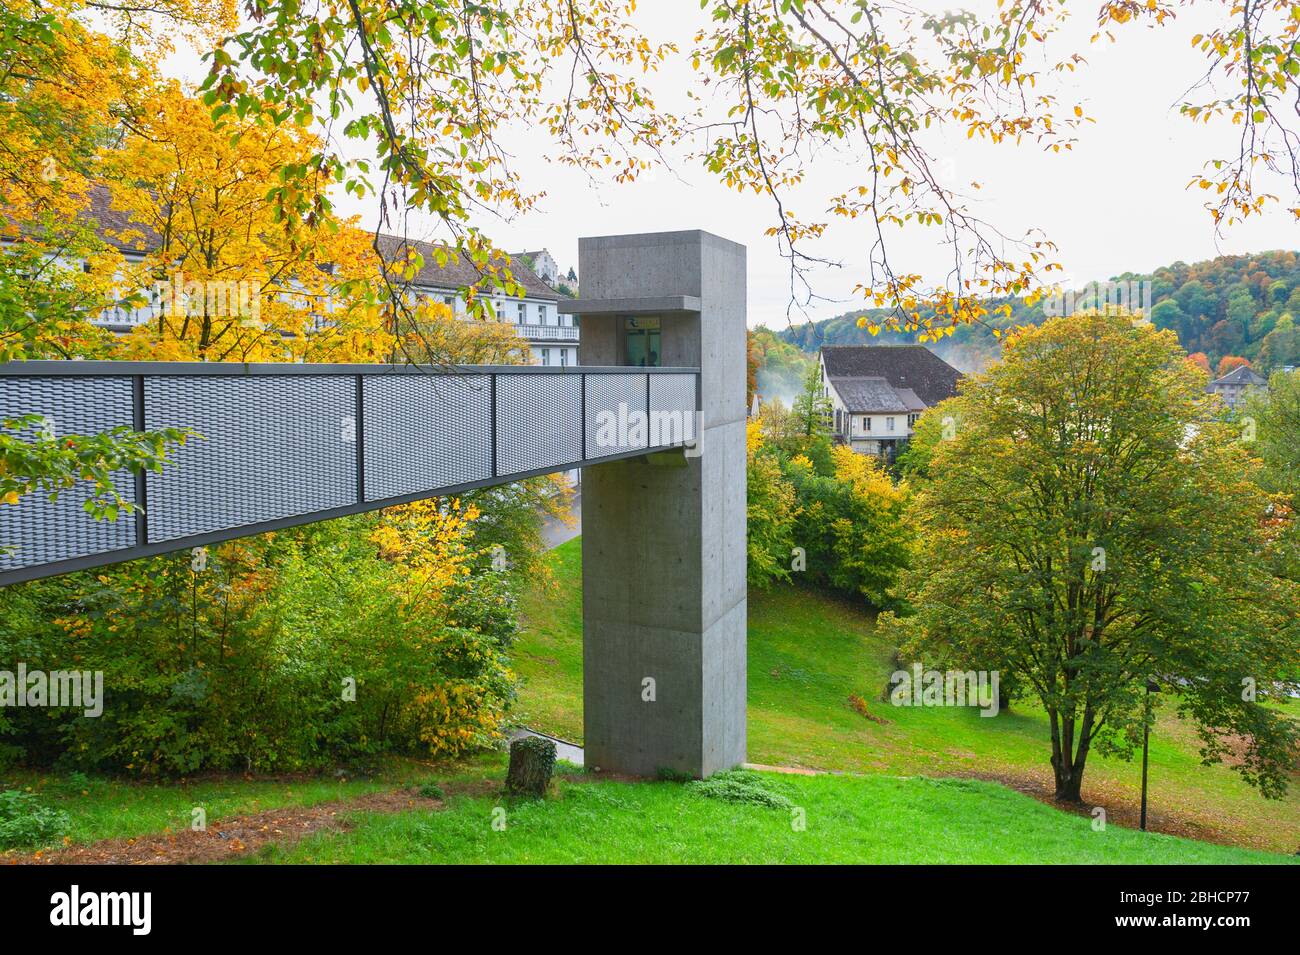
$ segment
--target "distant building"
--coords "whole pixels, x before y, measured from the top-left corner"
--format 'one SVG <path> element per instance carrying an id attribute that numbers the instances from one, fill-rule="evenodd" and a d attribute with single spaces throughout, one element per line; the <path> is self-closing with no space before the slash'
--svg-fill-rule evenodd
<path id="1" fill-rule="evenodd" d="M 563 296 L 534 272 L 534 261 L 548 262 L 554 270 L 554 260 L 544 251 L 523 255 L 535 257 L 527 268 L 513 267 L 514 280 L 525 289 L 521 295 L 507 296 L 487 287 L 485 293 L 498 320 L 513 325 L 517 334 L 528 341 L 533 361 L 546 366 L 576 366 L 580 331 L 571 315 L 558 313 L 558 305 Z M 483 277 L 466 255 L 450 254 L 445 265 L 438 264 L 433 243 L 411 240 L 406 243 L 422 255 L 423 267 L 408 285 L 414 300 L 442 302 L 459 318 L 466 314 L 466 305 L 460 289 L 485 285 Z M 99 189 L 92 192 L 89 212 L 102 238 L 120 250 L 128 262 L 139 262 L 161 240 L 149 228 L 130 222 L 126 214 L 111 208 L 107 191 Z M 156 303 L 139 307 L 106 309 L 93 323 L 117 332 L 127 332 L 157 315 Z M 378 243 L 386 259 L 398 260 L 405 257 L 402 238 L 381 234 Z M 136 240 L 124 243 L 118 236 L 130 232 Z M 520 261 L 518 256 L 510 258 L 511 264 Z"/>
<path id="2" fill-rule="evenodd" d="M 823 393 L 831 402 L 832 434 L 837 442 L 846 444 L 856 452 L 893 459 L 900 447 L 911 435 L 916 421 L 924 410 L 956 394 L 960 373 L 922 345 L 900 345 L 896 346 L 824 346 L 819 353 Z"/>
<path id="3" fill-rule="evenodd" d="M 511 256 L 512 273 L 516 282 L 524 287 L 523 295 L 508 296 L 490 289 L 486 293 L 498 320 L 515 326 L 516 333 L 529 341 L 531 354 L 536 363 L 551 366 L 576 366 L 580 331 L 571 315 L 558 313 L 558 304 L 563 296 L 530 270 L 519 266 L 519 257 Z M 416 298 L 439 300 L 451 308 L 457 317 L 465 315 L 466 304 L 458 289 L 480 285 L 482 277 L 472 262 L 464 255 L 450 255 L 445 266 L 437 264 L 432 243 L 411 241 L 409 245 L 421 253 L 424 267 L 409 281 Z M 381 235 L 380 244 L 385 250 L 385 257 L 397 257 L 400 239 Z"/>
<path id="4" fill-rule="evenodd" d="M 520 261 L 528 264 L 535 274 L 549 285 L 554 286 L 560 283 L 560 275 L 558 265 L 547 249 L 515 253 L 511 255 L 512 260 Z"/>
<path id="5" fill-rule="evenodd" d="M 1219 395 L 1229 407 L 1235 408 L 1247 394 L 1256 391 L 1267 391 L 1267 380 L 1246 365 L 1242 365 L 1206 386 L 1207 392 Z"/>

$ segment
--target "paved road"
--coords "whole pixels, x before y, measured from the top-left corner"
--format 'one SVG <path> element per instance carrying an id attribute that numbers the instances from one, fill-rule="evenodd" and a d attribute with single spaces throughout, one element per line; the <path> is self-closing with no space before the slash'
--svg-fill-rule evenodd
<path id="1" fill-rule="evenodd" d="M 530 730 L 524 727 L 513 729 L 509 738 L 511 742 L 515 740 L 531 736 L 550 740 L 555 743 L 557 759 L 562 759 L 578 766 L 584 765 L 584 755 L 582 747 L 563 740 Z"/>
<path id="2" fill-rule="evenodd" d="M 570 512 L 574 519 L 572 526 L 566 525 L 563 521 L 548 517 L 542 528 L 542 538 L 547 550 L 552 549 L 581 534 L 581 491 L 573 496 Z"/>

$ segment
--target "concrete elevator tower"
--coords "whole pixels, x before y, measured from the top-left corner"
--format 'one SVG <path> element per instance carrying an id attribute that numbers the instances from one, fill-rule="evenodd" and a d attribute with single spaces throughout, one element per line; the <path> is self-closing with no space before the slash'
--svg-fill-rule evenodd
<path id="1" fill-rule="evenodd" d="M 582 297 L 559 307 L 581 317 L 580 365 L 698 368 L 698 410 L 687 426 L 694 446 L 586 466 L 583 472 L 582 515 L 585 761 L 604 770 L 648 776 L 664 769 L 701 777 L 741 764 L 746 755 L 746 250 L 743 246 L 701 231 L 581 238 L 578 248 Z M 642 403 L 654 428 L 657 376 L 652 375 Z M 602 456 L 588 445 L 586 458 Z"/>

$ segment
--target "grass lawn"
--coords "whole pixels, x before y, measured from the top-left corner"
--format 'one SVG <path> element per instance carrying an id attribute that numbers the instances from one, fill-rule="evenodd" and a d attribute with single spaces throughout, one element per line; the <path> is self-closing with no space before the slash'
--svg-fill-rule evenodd
<path id="1" fill-rule="evenodd" d="M 822 775 L 744 772 L 735 781 L 750 800 L 731 802 L 705 792 L 713 783 L 629 782 L 569 773 L 545 801 L 508 803 L 498 793 L 506 771 L 504 753 L 490 753 L 444 766 L 394 759 L 375 779 L 199 779 L 182 783 L 148 784 L 51 774 L 7 773 L 0 788 L 28 789 L 70 815 L 69 848 L 97 840 L 130 838 L 138 850 L 152 833 L 187 835 L 194 807 L 203 807 L 209 823 L 229 821 L 282 807 L 299 819 L 321 804 L 366 797 L 365 802 L 313 810 L 344 823 L 301 828 L 302 841 L 276 835 L 226 859 L 254 862 L 492 862 L 745 863 L 756 862 L 963 863 L 1289 863 L 1300 838 L 1300 793 L 1280 803 L 1265 802 L 1225 769 L 1200 767 L 1190 731 L 1171 716 L 1161 722 L 1152 753 L 1154 828 L 1174 835 L 1138 832 L 1130 827 L 1139 767 L 1093 757 L 1084 789 L 1090 805 L 1105 806 L 1108 825 L 1098 831 L 1091 816 L 1064 812 L 1035 798 L 1048 780 L 1046 722 L 1029 706 L 985 720 L 974 709 L 894 708 L 878 701 L 889 670 L 889 649 L 875 635 L 871 620 L 852 604 L 788 588 L 751 599 L 749 654 L 749 759 L 756 763 L 830 770 Z M 523 682 L 518 720 L 565 738 L 581 741 L 580 542 L 575 540 L 551 552 L 553 578 L 524 600 L 525 629 L 513 655 Z M 447 798 L 406 799 L 424 782 L 437 782 Z M 867 701 L 865 715 L 849 703 L 851 694 Z M 367 795 L 401 789 L 400 800 Z"/>
<path id="2" fill-rule="evenodd" d="M 112 838 L 127 838 L 190 828 L 194 808 L 202 808 L 208 819 L 215 820 L 286 806 L 309 806 L 365 794 L 419 781 L 429 776 L 429 768 L 413 763 L 395 761 L 384 772 L 372 779 L 305 778 L 281 781 L 226 777 L 186 782 L 152 783 L 15 771 L 0 774 L 0 789 L 18 789 L 38 794 L 42 804 L 68 813 L 72 824 L 66 835 L 70 843 L 83 843 Z"/>
<path id="3" fill-rule="evenodd" d="M 543 801 L 508 803 L 494 796 L 453 796 L 444 809 L 356 816 L 351 831 L 316 835 L 289 847 L 270 846 L 250 861 L 290 863 L 1209 863 L 1287 862 L 1286 857 L 1113 827 L 1094 832 L 1089 818 L 1064 814 L 1003 786 L 978 781 L 874 776 L 799 776 L 752 773 L 764 787 L 788 799 L 788 808 L 738 804 L 702 795 L 691 785 L 669 782 L 586 781 L 580 777 L 558 781 L 556 795 Z M 806 825 L 801 831 L 793 824 L 797 812 Z"/>
<path id="4" fill-rule="evenodd" d="M 973 709 L 894 707 L 879 701 L 890 671 L 890 647 L 875 637 L 872 621 L 858 605 L 789 587 L 751 596 L 749 608 L 748 752 L 751 762 L 846 772 L 903 775 L 973 775 L 999 780 L 1036 793 L 1050 787 L 1049 738 L 1045 714 L 1029 704 L 987 719 Z M 1289 854 L 1300 848 L 1300 787 L 1280 802 L 1266 801 L 1224 766 L 1201 766 L 1193 729 L 1166 712 L 1152 738 L 1150 767 L 1152 829 Z M 518 713 L 527 726 L 582 742 L 580 540 L 573 540 L 552 551 L 554 581 L 524 600 L 525 631 L 515 651 L 515 666 L 524 681 Z M 1108 760 L 1092 754 L 1083 786 L 1086 801 L 1105 808 L 1111 822 L 1136 825 L 1141 761 Z M 852 693 L 866 700 L 872 719 L 859 714 L 848 702 Z"/>

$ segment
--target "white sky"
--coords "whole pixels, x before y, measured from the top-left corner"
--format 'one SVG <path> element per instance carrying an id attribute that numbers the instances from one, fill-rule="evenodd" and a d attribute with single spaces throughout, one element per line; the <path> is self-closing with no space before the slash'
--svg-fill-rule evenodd
<path id="1" fill-rule="evenodd" d="M 1185 90 L 1205 69 L 1205 60 L 1189 44 L 1198 29 L 1191 10 L 1160 30 L 1131 25 L 1116 32 L 1117 42 L 1088 45 L 1097 4 L 1084 5 L 1059 42 L 1083 51 L 1091 63 L 1058 88 L 1063 101 L 1081 100 L 1097 124 L 1084 127 L 1073 152 L 1047 156 L 1032 144 L 994 146 L 953 136 L 949 146 L 937 137 L 926 145 L 959 182 L 980 181 L 977 211 L 1011 236 L 1037 226 L 1059 245 L 1058 259 L 1076 285 L 1129 270 L 1143 271 L 1179 260 L 1191 262 L 1227 254 L 1296 247 L 1296 227 L 1283 210 L 1217 237 L 1199 191 L 1185 188 L 1207 158 L 1232 153 L 1236 131 L 1227 125 L 1195 125 L 1176 112 Z M 673 173 L 659 172 L 630 185 L 595 185 L 586 177 L 529 151 L 535 140 L 522 131 L 510 138 L 516 171 L 523 175 L 525 187 L 547 192 L 538 210 L 510 221 L 480 220 L 498 246 L 512 251 L 548 247 L 564 271 L 577 264 L 578 236 L 700 228 L 746 244 L 749 252 L 749 324 L 787 325 L 788 266 L 764 231 L 775 220 L 770 199 L 732 192 L 678 154 Z M 807 317 L 822 320 L 861 305 L 851 290 L 865 276 L 866 222 L 838 224 L 811 252 L 844 264 L 815 274 L 815 292 L 833 301 L 815 303 Z M 701 18 L 698 0 L 643 0 L 637 15 L 653 39 L 674 41 L 688 51 Z M 897 267 L 941 278 L 950 254 L 924 230 L 912 230 L 891 253 Z M 811 167 L 808 185 L 794 205 L 804 218 L 821 218 L 825 199 L 839 190 L 851 170 L 834 160 Z M 683 61 L 656 78 L 662 105 L 672 106 L 695 75 Z M 201 76 L 192 57 L 177 56 L 168 71 Z M 375 210 L 351 200 L 341 210 L 361 213 L 368 225 L 374 222 Z M 937 13 L 948 6 L 921 1 Z"/>

